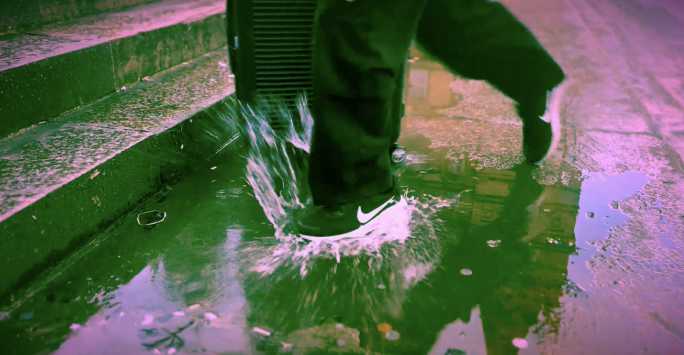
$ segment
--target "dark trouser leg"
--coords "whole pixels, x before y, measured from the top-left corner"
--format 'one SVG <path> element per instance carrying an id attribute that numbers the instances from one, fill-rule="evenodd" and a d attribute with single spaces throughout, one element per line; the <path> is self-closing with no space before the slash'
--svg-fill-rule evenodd
<path id="1" fill-rule="evenodd" d="M 398 133 L 399 116 L 395 106 L 397 87 L 407 55 L 425 0 L 359 0 L 351 2 L 344 0 L 319 0 L 315 30 L 314 67 L 314 88 L 316 95 L 314 106 L 315 125 L 311 150 L 309 180 L 315 204 L 332 205 L 358 200 L 391 190 L 393 186 L 388 152 Z"/>
<path id="2" fill-rule="evenodd" d="M 485 80 L 517 102 L 520 116 L 524 120 L 538 117 L 545 112 L 546 93 L 563 81 L 564 75 L 561 69 L 534 37 L 504 6 L 496 2 L 485 0 L 428 0 L 416 34 L 416 38 L 420 46 L 454 72 L 468 78 Z"/>

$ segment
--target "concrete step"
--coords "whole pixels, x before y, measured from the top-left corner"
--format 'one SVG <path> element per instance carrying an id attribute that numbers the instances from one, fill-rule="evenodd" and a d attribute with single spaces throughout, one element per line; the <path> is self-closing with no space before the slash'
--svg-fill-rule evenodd
<path id="1" fill-rule="evenodd" d="M 86 104 L 141 80 L 148 76 L 211 51 L 225 46 L 225 2 L 221 0 L 170 0 L 157 3 L 139 6 L 123 11 L 85 17 L 68 23 L 48 25 L 31 31 L 0 38 L 0 116 L 4 122 L 0 126 L 0 137 L 49 119 L 81 105 Z"/>
<path id="2" fill-rule="evenodd" d="M 28 31 L 38 26 L 56 22 L 72 20 L 77 18 L 109 11 L 121 10 L 133 6 L 152 2 L 156 0 L 23 0 L 21 1 L 3 1 L 0 5 L 0 35 L 10 33 L 15 33 L 21 31 Z"/>
<path id="3" fill-rule="evenodd" d="M 235 88 L 228 72 L 226 49 L 222 48 L 153 76 L 130 87 L 43 124 L 37 125 L 0 140 L 0 296 L 4 295 L 65 255 L 134 206 L 146 196 L 157 191 L 171 178 L 187 170 L 188 164 L 215 151 L 206 146 L 215 146 L 237 136 L 228 122 L 219 121 L 211 135 L 215 141 L 207 143 L 207 122 L 217 116 L 210 114 L 227 101 Z"/>

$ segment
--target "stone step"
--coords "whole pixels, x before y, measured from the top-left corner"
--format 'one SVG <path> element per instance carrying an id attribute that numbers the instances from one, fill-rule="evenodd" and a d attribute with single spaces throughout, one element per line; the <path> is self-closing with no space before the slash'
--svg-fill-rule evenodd
<path id="1" fill-rule="evenodd" d="M 0 276 L 0 296 L 4 295 L 65 255 L 134 206 L 143 198 L 159 190 L 170 178 L 188 169 L 189 164 L 216 152 L 213 148 L 237 136 L 230 124 L 220 120 L 216 113 L 217 108 L 226 104 L 235 88 L 228 70 L 226 49 L 222 48 L 176 66 L 95 102 L 64 114 L 46 123 L 33 126 L 11 136 L 0 139 Z M 212 118 L 218 120 L 219 142 L 215 129 L 212 135 L 213 143 L 207 145 L 207 124 Z"/>
<path id="2" fill-rule="evenodd" d="M 20 1 L 4 1 L 0 3 L 0 35 L 11 33 L 16 33 L 22 31 L 29 31 L 38 26 L 58 22 L 72 20 L 82 17 L 102 13 L 108 11 L 116 11 L 138 5 L 152 2 L 156 0 L 24 0 Z"/>
<path id="3" fill-rule="evenodd" d="M 6 136 L 21 129 L 50 119 L 78 106 L 89 103 L 113 92 L 124 89 L 148 76 L 199 56 L 205 53 L 225 46 L 225 2 L 221 0 L 168 0 L 162 2 L 138 6 L 127 10 L 85 17 L 68 23 L 46 25 L 29 32 L 0 37 L 0 115 L 3 121 L 0 127 L 0 137 Z"/>

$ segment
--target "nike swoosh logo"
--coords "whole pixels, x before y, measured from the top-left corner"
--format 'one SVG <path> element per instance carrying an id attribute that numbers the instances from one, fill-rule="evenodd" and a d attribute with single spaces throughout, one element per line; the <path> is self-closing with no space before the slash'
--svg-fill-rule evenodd
<path id="1" fill-rule="evenodd" d="M 378 214 L 383 211 L 385 207 L 392 202 L 393 202 L 393 198 L 390 198 L 390 199 L 384 202 L 384 203 L 373 210 L 367 213 L 363 212 L 360 206 L 358 207 L 357 212 L 357 219 L 359 223 L 364 224 L 371 220 L 373 218 Z"/>

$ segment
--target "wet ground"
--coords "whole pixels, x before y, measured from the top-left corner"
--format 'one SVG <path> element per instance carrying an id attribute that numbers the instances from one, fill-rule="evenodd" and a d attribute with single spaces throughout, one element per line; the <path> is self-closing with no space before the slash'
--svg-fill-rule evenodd
<path id="1" fill-rule="evenodd" d="M 205 167 L 138 208 L 14 299 L 0 320 L 2 353 L 113 354 L 160 353 L 317 353 L 494 354 L 504 353 L 684 354 L 684 214 L 680 124 L 684 110 L 677 90 L 666 90 L 681 85 L 681 37 L 657 37 L 658 31 L 684 23 L 683 12 L 633 0 L 620 5 L 519 0 L 506 2 L 527 22 L 558 59 L 570 77 L 562 109 L 562 138 L 557 150 L 542 166 L 532 169 L 521 164 L 519 126 L 511 103 L 484 83 L 456 79 L 439 66 L 415 52 L 407 85 L 407 115 L 401 140 L 408 152 L 405 165 L 399 169 L 400 181 L 416 209 L 413 237 L 403 243 L 388 243 L 375 255 L 308 258 L 306 264 L 276 261 L 274 233 L 244 178 L 244 161 L 238 157 Z M 155 209 L 167 212 L 166 221 L 148 230 L 137 225 L 136 212 Z M 624 38 L 649 38 L 640 48 Z M 663 60 L 660 66 L 648 65 L 655 55 Z"/>

